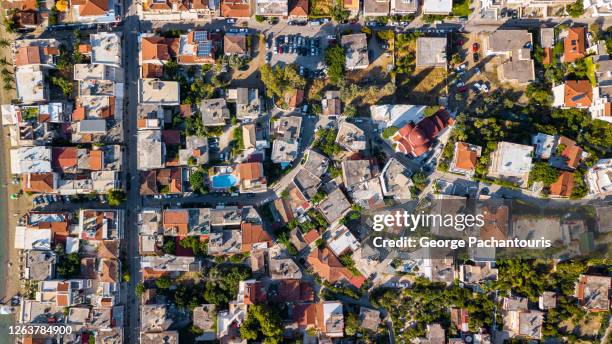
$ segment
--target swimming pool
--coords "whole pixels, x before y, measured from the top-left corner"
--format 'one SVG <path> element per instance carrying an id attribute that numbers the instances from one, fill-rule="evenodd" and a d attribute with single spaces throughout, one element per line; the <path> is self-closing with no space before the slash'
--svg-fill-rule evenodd
<path id="1" fill-rule="evenodd" d="M 212 176 L 212 187 L 216 189 L 226 189 L 236 185 L 238 181 L 236 177 L 232 174 L 220 174 L 218 175 Z"/>

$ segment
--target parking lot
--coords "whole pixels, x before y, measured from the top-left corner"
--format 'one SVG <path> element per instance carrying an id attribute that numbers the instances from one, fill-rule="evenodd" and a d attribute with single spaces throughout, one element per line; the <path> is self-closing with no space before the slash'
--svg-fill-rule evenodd
<path id="1" fill-rule="evenodd" d="M 296 64 L 312 71 L 324 69 L 323 55 L 325 50 L 329 44 L 335 40 L 335 29 L 331 24 L 314 26 L 308 25 L 301 26 L 299 25 L 288 25 L 284 28 L 276 32 L 270 33 L 266 36 L 266 61 L 272 65 L 281 64 Z"/>

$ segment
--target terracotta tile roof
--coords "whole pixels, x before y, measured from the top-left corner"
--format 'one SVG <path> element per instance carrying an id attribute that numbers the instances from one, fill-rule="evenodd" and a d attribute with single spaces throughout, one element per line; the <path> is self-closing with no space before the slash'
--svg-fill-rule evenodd
<path id="1" fill-rule="evenodd" d="M 488 207 L 485 209 L 483 209 L 484 220 L 485 224 L 481 228 L 480 234 L 480 238 L 487 239 L 493 238 L 499 240 L 503 240 L 507 239 L 508 231 L 508 206 L 500 206 L 496 208 Z"/>
<path id="2" fill-rule="evenodd" d="M 477 152 L 472 149 L 470 149 L 470 145 L 464 142 L 460 142 L 457 144 L 456 155 L 456 167 L 463 170 L 473 171 L 476 167 L 478 155 Z"/>
<path id="3" fill-rule="evenodd" d="M 257 180 L 263 178 L 263 166 L 261 163 L 253 162 L 247 163 L 242 163 L 238 165 L 238 170 L 240 175 L 240 179 L 245 180 Z"/>
<path id="4" fill-rule="evenodd" d="M 226 34 L 224 37 L 224 54 L 245 54 L 247 49 L 246 36 L 242 34 Z"/>
<path id="5" fill-rule="evenodd" d="M 574 184 L 574 177 L 573 173 L 565 171 L 566 172 L 562 172 L 556 182 L 550 185 L 550 194 L 554 196 L 569 197 L 571 196 Z"/>
<path id="6" fill-rule="evenodd" d="M 579 59 L 584 57 L 586 53 L 586 44 L 585 42 L 586 38 L 585 27 L 573 27 L 568 29 L 568 36 L 564 40 L 564 62 L 573 62 Z"/>
<path id="7" fill-rule="evenodd" d="M 24 192 L 43 193 L 49 193 L 54 191 L 54 173 L 40 173 L 38 174 L 24 174 L 22 177 L 22 183 Z"/>
<path id="8" fill-rule="evenodd" d="M 314 229 L 310 230 L 310 231 L 303 235 L 303 237 L 307 244 L 309 244 L 309 245 L 314 242 L 318 239 L 320 235 L 318 231 Z"/>
<path id="9" fill-rule="evenodd" d="M 242 236 L 241 249 L 242 252 L 250 252 L 252 248 L 253 244 L 264 243 L 264 242 L 269 246 L 271 245 L 272 239 L 269 235 L 263 228 L 262 224 L 246 223 L 246 222 L 241 224 L 241 232 Z"/>
<path id="10" fill-rule="evenodd" d="M 157 181 L 160 185 L 165 186 L 169 186 L 169 193 L 178 193 L 182 192 L 182 181 L 183 183 L 182 174 L 182 168 L 164 168 L 166 169 L 161 169 L 157 171 Z"/>
<path id="11" fill-rule="evenodd" d="M 317 317 L 316 316 L 316 304 L 312 303 L 308 303 L 306 304 L 295 304 L 292 309 L 292 320 L 296 322 L 299 327 L 303 329 L 308 327 L 315 326 Z"/>
<path id="12" fill-rule="evenodd" d="M 289 15 L 291 16 L 302 17 L 307 17 L 308 13 L 308 8 L 309 4 L 308 0 L 289 0 Z"/>
<path id="13" fill-rule="evenodd" d="M 346 281 L 355 285 L 358 289 L 364 281 L 353 275 L 353 273 L 343 266 L 338 257 L 334 255 L 334 253 L 326 247 L 327 248 L 313 250 L 307 259 L 308 263 L 312 266 L 314 272 L 318 274 L 323 279 L 333 284 L 339 281 Z"/>
<path id="14" fill-rule="evenodd" d="M 143 37 L 141 41 L 141 53 L 143 61 L 150 60 L 156 60 L 167 61 L 171 58 L 177 55 L 179 40 L 175 38 L 166 38 L 158 36 L 153 36 L 149 37 Z"/>
<path id="15" fill-rule="evenodd" d="M 284 279 L 278 281 L 278 294 L 271 298 L 273 302 L 277 303 L 294 302 L 314 302 L 314 290 L 309 282 L 296 279 Z"/>
<path id="16" fill-rule="evenodd" d="M 67 170 L 72 168 L 76 168 L 78 164 L 78 151 L 76 147 L 52 147 L 52 164 L 54 169 Z"/>
<path id="17" fill-rule="evenodd" d="M 149 171 L 142 171 L 140 175 L 141 184 L 140 187 L 140 193 L 143 195 L 153 195 L 158 193 L 156 171 L 153 170 Z"/>
<path id="18" fill-rule="evenodd" d="M 570 107 L 587 107 L 591 106 L 593 98 L 593 91 L 589 80 L 568 80 L 565 82 L 564 93 L 564 100 L 565 106 Z"/>
<path id="19" fill-rule="evenodd" d="M 104 240 L 98 245 L 96 254 L 98 258 L 105 259 L 117 259 L 119 255 L 119 240 Z"/>
<path id="20" fill-rule="evenodd" d="M 17 51 L 15 64 L 17 66 L 21 66 L 33 64 L 41 64 L 42 60 L 41 57 L 41 51 L 39 46 L 21 46 Z"/>
<path id="21" fill-rule="evenodd" d="M 188 234 L 189 228 L 189 214 L 188 210 L 184 209 L 165 209 L 162 214 L 162 223 L 165 230 L 172 231 L 176 231 L 180 235 L 184 236 Z"/>
<path id="22" fill-rule="evenodd" d="M 142 66 L 142 78 L 159 78 L 163 77 L 163 66 L 161 65 L 145 63 Z"/>
<path id="23" fill-rule="evenodd" d="M 90 169 L 93 170 L 97 170 L 95 171 L 102 170 L 104 167 L 104 152 L 101 150 L 93 150 L 89 152 L 89 157 Z"/>
<path id="24" fill-rule="evenodd" d="M 69 306 L 68 295 L 57 295 L 56 300 L 57 307 L 58 306 L 65 307 Z"/>
<path id="25" fill-rule="evenodd" d="M 544 65 L 548 65 L 552 63 L 553 61 L 553 51 L 551 47 L 547 47 L 543 49 L 543 63 Z"/>
<path id="26" fill-rule="evenodd" d="M 221 7 L 221 16 L 226 17 L 245 18 L 251 16 L 251 10 L 250 1 L 238 0 L 222 0 Z"/>
<path id="27" fill-rule="evenodd" d="M 83 1 L 72 1 L 72 5 L 79 5 L 79 16 L 98 16 L 105 15 L 109 8 L 109 0 L 85 0 Z"/>
<path id="28" fill-rule="evenodd" d="M 577 168 L 582 156 L 582 152 L 583 152 L 582 148 L 577 145 L 576 142 L 562 135 L 559 139 L 558 145 L 562 145 L 565 147 L 561 153 L 561 156 L 565 158 L 567 166 L 573 169 Z"/>
<path id="29" fill-rule="evenodd" d="M 101 269 L 99 275 L 99 281 L 103 282 L 112 283 L 118 283 L 119 268 L 118 263 L 116 260 L 107 259 L 103 259 L 101 263 Z"/>
<path id="30" fill-rule="evenodd" d="M 79 52 L 84 54 L 91 53 L 92 49 L 91 45 L 89 44 L 79 44 L 78 48 Z"/>
<path id="31" fill-rule="evenodd" d="M 417 157 L 425 153 L 431 146 L 433 141 L 440 133 L 443 130 L 452 123 L 452 119 L 449 114 L 445 109 L 441 109 L 435 114 L 420 121 L 416 126 L 412 123 L 409 123 L 400 129 L 391 139 L 396 142 L 398 150 L 405 154 L 411 154 Z"/>
<path id="32" fill-rule="evenodd" d="M 72 116 L 72 121 L 77 121 L 84 120 L 85 118 L 85 108 L 79 105 L 77 105 L 73 111 Z"/>
<path id="33" fill-rule="evenodd" d="M 293 90 L 288 92 L 285 96 L 285 100 L 289 108 L 295 108 L 302 104 L 304 97 L 304 91 L 299 89 L 295 89 Z"/>

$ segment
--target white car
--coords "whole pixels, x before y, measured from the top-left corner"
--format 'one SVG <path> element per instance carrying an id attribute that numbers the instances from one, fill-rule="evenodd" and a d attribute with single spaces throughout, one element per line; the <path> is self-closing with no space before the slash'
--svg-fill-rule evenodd
<path id="1" fill-rule="evenodd" d="M 486 93 L 489 92 L 489 89 L 487 85 L 485 84 L 484 83 L 481 87 L 481 90 Z"/>
<path id="2" fill-rule="evenodd" d="M 465 86 L 465 83 L 461 81 L 457 82 L 456 88 L 457 87 L 461 87 Z"/>

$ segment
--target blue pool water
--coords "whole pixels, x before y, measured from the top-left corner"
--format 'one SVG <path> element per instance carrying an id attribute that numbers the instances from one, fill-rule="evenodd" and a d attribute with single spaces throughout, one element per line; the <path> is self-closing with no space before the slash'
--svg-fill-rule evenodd
<path id="1" fill-rule="evenodd" d="M 224 189 L 229 188 L 236 185 L 238 181 L 236 177 L 232 174 L 220 174 L 212 177 L 212 187 L 218 189 Z"/>

